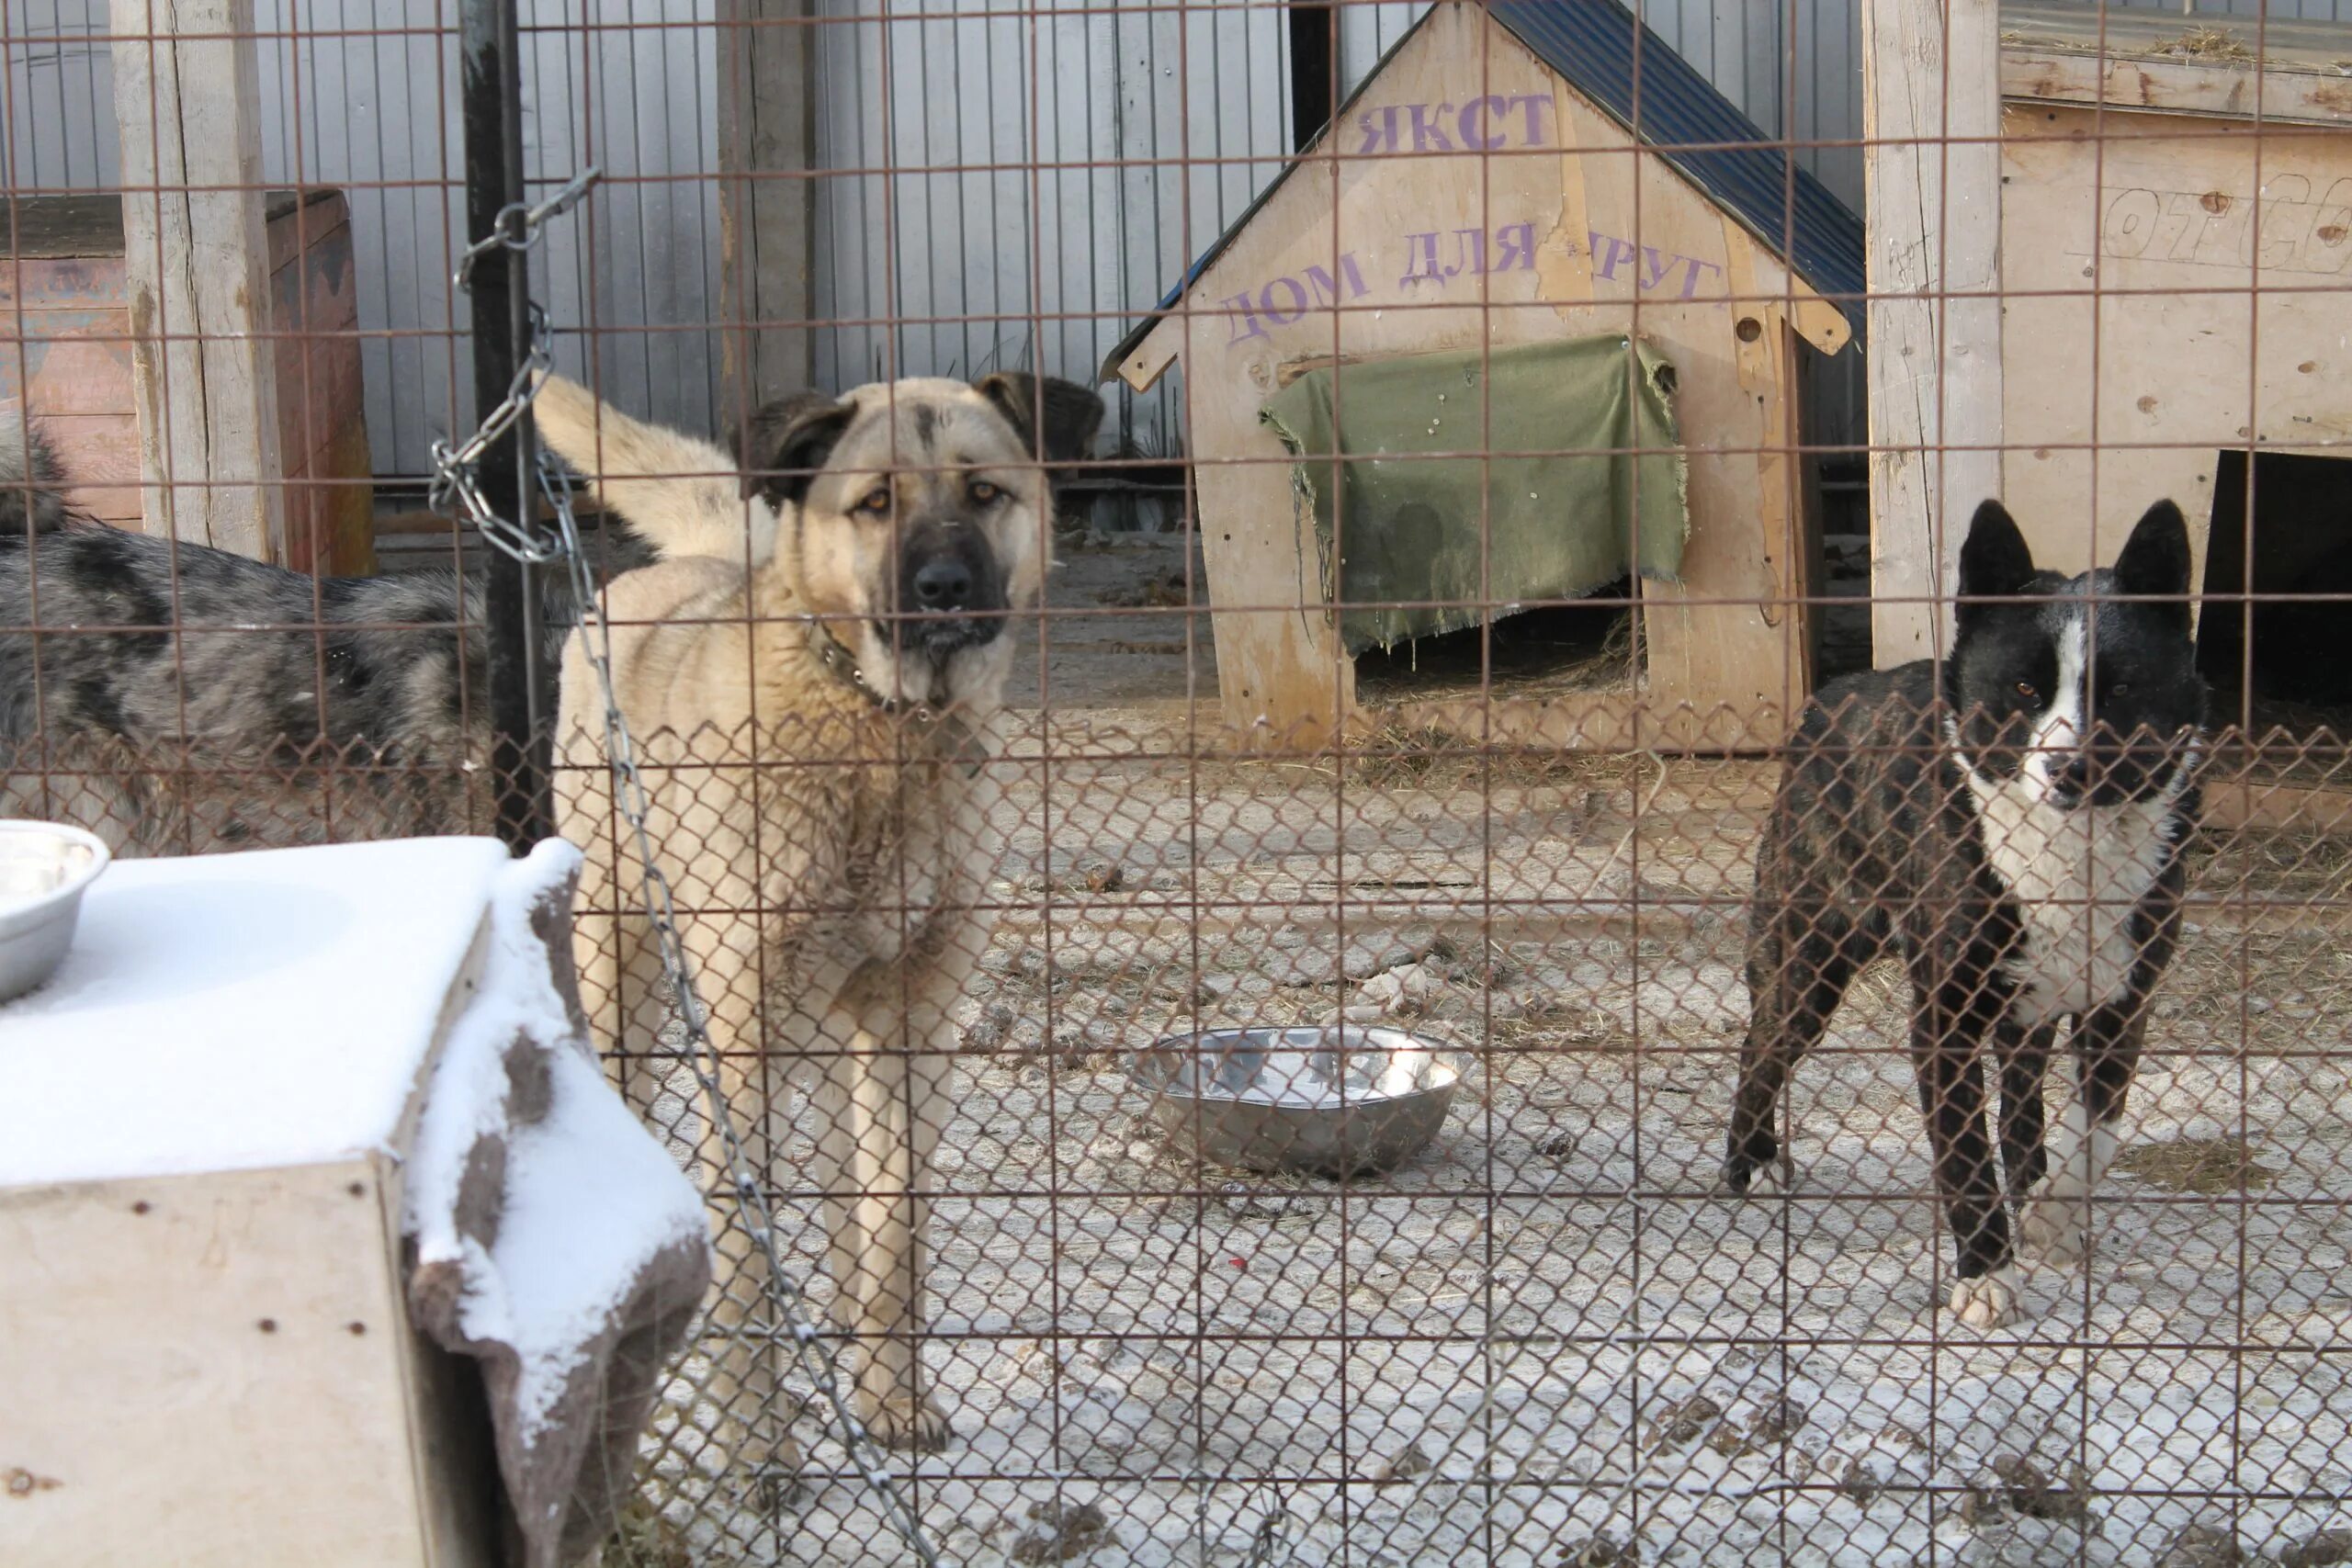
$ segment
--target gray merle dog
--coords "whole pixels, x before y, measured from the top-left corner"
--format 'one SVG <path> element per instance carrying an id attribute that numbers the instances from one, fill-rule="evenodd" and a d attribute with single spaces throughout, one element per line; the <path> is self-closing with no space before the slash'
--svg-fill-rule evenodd
<path id="1" fill-rule="evenodd" d="M 1962 550 L 1954 646 L 1940 672 L 1928 660 L 1827 683 L 1808 706 L 1790 744 L 1779 794 L 1759 848 L 1747 969 L 1753 1007 L 1728 1140 L 1725 1185 L 1742 1193 L 1760 1173 L 1791 1174 L 1774 1117 L 1791 1067 L 1822 1036 L 1854 975 L 1883 952 L 1899 952 L 1913 987 L 1911 1047 L 1939 1189 L 1958 1255 L 1951 1308 L 1969 1326 L 1996 1327 L 2019 1314 L 2013 1241 L 1985 1122 L 1985 1056 L 1998 1067 L 2000 1160 L 2024 1242 L 2057 1262 L 2078 1257 L 2086 1244 L 2087 1198 L 2108 1166 L 2142 1045 L 2146 1003 L 2175 947 L 2205 701 L 2189 628 L 2189 548 L 2183 514 L 2168 501 L 2147 511 L 2113 567 L 2068 579 L 2037 570 L 2016 522 L 1991 501 L 1979 509 Z M 2059 1128 L 2053 1163 L 2044 1149 L 2043 1081 L 2060 1021 L 2070 1020 L 2076 1091 Z"/>
<path id="2" fill-rule="evenodd" d="M 322 580 L 193 543 L 144 536 L 66 515 L 57 465 L 36 430 L 0 448 L 0 813 L 76 822 L 101 835 L 119 854 L 191 852 L 455 831 L 488 822 L 485 621 L 481 580 L 451 571 Z M 576 616 L 561 573 L 543 573 L 550 658 Z M 607 570 L 622 570 L 654 558 L 643 539 L 616 540 Z"/>
<path id="3" fill-rule="evenodd" d="M 481 580 L 451 570 L 322 580 L 195 544 L 126 532 L 67 515 L 58 464 L 35 428 L 0 420 L 0 814 L 79 822 L 122 853 L 188 852 L 469 830 L 491 820 L 485 618 Z M 1090 390 L 1049 378 L 999 372 L 975 384 L 1023 431 L 1064 429 L 1030 412 L 1099 402 Z M 728 444 L 747 469 L 746 496 L 773 484 L 783 434 L 807 394 L 766 405 Z M 659 559 L 666 542 L 642 525 L 590 547 L 602 577 Z M 577 615 L 565 572 L 540 573 L 550 669 Z M 767 508 L 744 509 L 754 558 L 773 544 Z M 1055 446 L 1045 457 L 1065 466 L 1084 453 Z"/>

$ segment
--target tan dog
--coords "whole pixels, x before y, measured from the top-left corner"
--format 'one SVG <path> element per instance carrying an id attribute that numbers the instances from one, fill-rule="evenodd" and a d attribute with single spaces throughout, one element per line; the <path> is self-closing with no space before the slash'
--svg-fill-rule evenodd
<path id="1" fill-rule="evenodd" d="M 778 1166 L 792 1120 L 787 1072 L 805 1066 L 817 1082 L 818 1186 L 825 1195 L 836 1325 L 862 1348 L 855 1388 L 861 1418 L 882 1442 L 918 1449 L 943 1445 L 949 1427 L 922 1387 L 916 1340 L 934 1148 L 947 1114 L 953 1039 L 946 1017 L 986 942 L 978 903 L 996 852 L 986 824 L 1013 615 L 1037 604 L 1050 549 L 1050 494 L 1036 456 L 1075 457 L 1102 419 L 1100 400 L 1074 386 L 996 375 L 976 384 L 919 378 L 775 405 L 751 425 L 750 479 L 738 486 L 735 459 L 706 442 L 638 423 L 557 378 L 536 402 L 541 436 L 666 554 L 661 563 L 618 577 L 608 592 L 614 682 L 652 799 L 651 842 L 669 878 L 734 1119 L 773 1193 L 809 1185 Z M 578 930 L 582 991 L 600 1029 L 631 1052 L 652 1050 L 666 1014 L 654 942 L 636 908 L 640 867 L 608 787 L 600 693 L 582 634 L 567 646 L 559 731 L 559 826 L 588 853 Z M 797 1462 L 775 1397 L 789 1344 L 763 1323 L 766 1271 L 740 1225 L 721 1238 L 719 1322 L 730 1332 L 713 1396 L 757 1452 Z"/>

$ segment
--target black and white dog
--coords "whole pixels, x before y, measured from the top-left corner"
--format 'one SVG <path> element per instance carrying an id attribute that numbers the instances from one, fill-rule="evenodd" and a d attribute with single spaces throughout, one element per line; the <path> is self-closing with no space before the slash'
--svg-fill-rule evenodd
<path id="1" fill-rule="evenodd" d="M 2067 579 L 2036 569 L 2018 524 L 1993 501 L 1977 511 L 1962 554 L 1954 646 L 1940 672 L 1928 660 L 1828 683 L 1801 718 L 1759 851 L 1747 967 L 1753 1007 L 1727 1145 L 1726 1187 L 1745 1192 L 1760 1169 L 1790 1175 L 1773 1110 L 1794 1062 L 1821 1037 L 1855 973 L 1883 952 L 1900 953 L 1914 992 L 1911 1043 L 1939 1190 L 1958 1255 L 1951 1308 L 1965 1325 L 1987 1329 L 2014 1320 L 2019 1308 L 2011 1234 L 1985 1124 L 1984 1046 L 1998 1067 L 2000 1159 L 2024 1243 L 2056 1262 L 2079 1257 L 2086 1240 L 2088 1196 L 2109 1164 L 2143 1040 L 2146 1003 L 2174 949 L 2205 700 L 2189 629 L 2189 542 L 2181 511 L 2165 501 L 2141 518 L 2114 567 Z M 2076 1093 L 2061 1123 L 2052 1162 L 2044 1155 L 2043 1081 L 2060 1021 L 2070 1020 Z"/>

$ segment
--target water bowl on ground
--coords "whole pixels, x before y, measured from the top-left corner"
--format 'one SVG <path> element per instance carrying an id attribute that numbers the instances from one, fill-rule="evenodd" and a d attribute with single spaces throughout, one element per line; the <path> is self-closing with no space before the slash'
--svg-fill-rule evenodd
<path id="1" fill-rule="evenodd" d="M 1339 1025 L 1317 1027 L 1227 1029 L 1171 1035 L 1136 1055 L 1130 1076 L 1152 1095 L 1154 1115 L 1180 1146 L 1196 1149 L 1208 1162 L 1263 1171 L 1289 1170 L 1337 1179 L 1391 1170 L 1427 1146 L 1441 1128 L 1463 1077 L 1462 1059 L 1442 1045 L 1403 1031 L 1381 1026 Z"/>
<path id="2" fill-rule="evenodd" d="M 70 948 L 77 924 L 84 893 L 109 863 L 111 854 L 103 841 L 84 829 L 48 822 L 0 819 L 0 1002 L 14 998 L 41 985 L 53 974 Z"/>

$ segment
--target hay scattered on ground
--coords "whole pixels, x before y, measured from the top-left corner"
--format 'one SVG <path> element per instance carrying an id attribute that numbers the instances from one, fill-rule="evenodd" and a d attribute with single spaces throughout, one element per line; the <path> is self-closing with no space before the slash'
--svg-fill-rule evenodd
<path id="1" fill-rule="evenodd" d="M 1179 570 L 1166 571 L 1104 590 L 1101 595 L 1102 603 L 1108 606 L 1128 608 L 1163 608 L 1184 606 L 1190 602 L 1190 592 L 1184 573 Z"/>
<path id="2" fill-rule="evenodd" d="M 1366 703 L 1464 697 L 1485 693 L 1494 701 L 1542 701 L 1566 696 L 1606 693 L 1631 693 L 1640 671 L 1632 614 L 1617 614 L 1597 643 L 1577 645 L 1565 656 L 1557 644 L 1545 653 L 1498 640 L 1491 644 L 1484 664 L 1457 639 L 1476 637 L 1476 628 L 1430 640 L 1439 646 L 1426 657 L 1408 649 L 1405 667 L 1359 667 L 1359 699 Z"/>
<path id="3" fill-rule="evenodd" d="M 1577 752 L 1536 746 L 1502 745 L 1482 750 L 1479 739 L 1433 727 L 1410 728 L 1391 724 L 1349 744 L 1341 755 L 1350 784 L 1373 789 L 1476 790 L 1483 779 L 1493 784 L 1529 787 L 1575 784 L 1594 787 L 1624 784 L 1647 760 L 1644 754 Z"/>
<path id="4" fill-rule="evenodd" d="M 2278 1172 L 2257 1162 L 2245 1142 L 2233 1138 L 2180 1138 L 2163 1142 L 2134 1144 L 2118 1153 L 2114 1169 L 2167 1191 L 2212 1195 L 2265 1190 L 2271 1184 Z"/>
<path id="5" fill-rule="evenodd" d="M 2206 61 L 2251 61 L 2255 55 L 2232 29 L 2209 26 L 2190 26 L 2178 38 L 2158 47 L 2157 52 Z"/>
<path id="6" fill-rule="evenodd" d="M 604 1568 L 695 1568 L 697 1559 L 684 1531 L 662 1514 L 642 1492 L 632 1495 L 620 1513 L 613 1532 L 605 1542 L 599 1561 Z"/>
<path id="7" fill-rule="evenodd" d="M 2271 900 L 2291 897 L 2304 902 L 2341 898 L 2352 886 L 2352 835 L 2297 828 L 2245 828 L 2220 834 L 2203 833 L 2192 850 L 2202 849 L 2211 854 L 2199 877 L 2200 892 L 2222 900 L 2241 892 Z"/>

